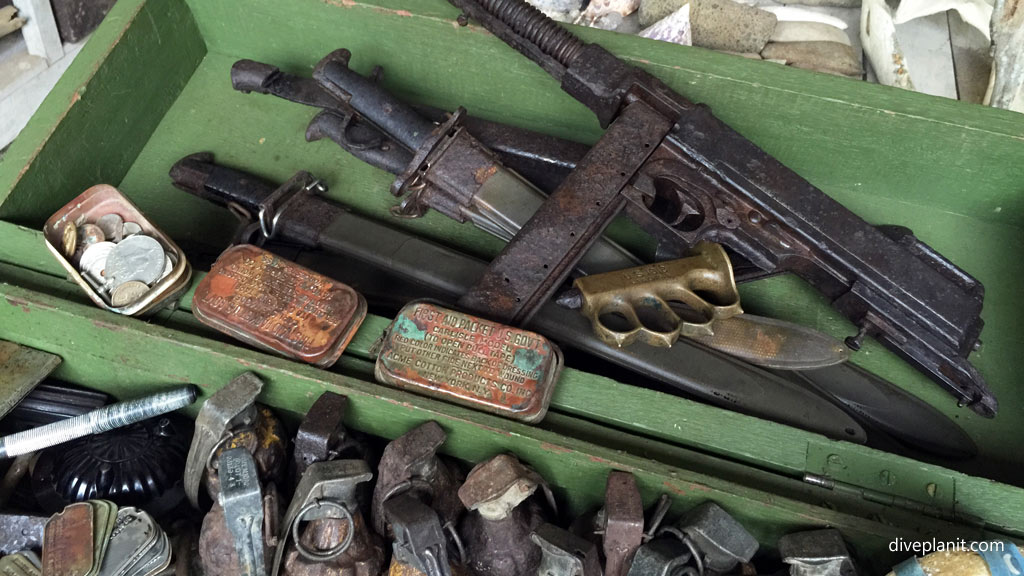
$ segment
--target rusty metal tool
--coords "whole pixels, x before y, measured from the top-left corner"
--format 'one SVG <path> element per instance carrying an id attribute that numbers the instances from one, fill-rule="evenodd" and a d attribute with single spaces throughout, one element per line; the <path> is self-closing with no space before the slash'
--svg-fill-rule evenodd
<path id="1" fill-rule="evenodd" d="M 60 364 L 61 358 L 55 355 L 23 346 L 9 341 L 0 341 L 0 419 L 2 419 L 16 406 Z"/>
<path id="2" fill-rule="evenodd" d="M 593 336 L 586 318 L 553 302 L 546 305 L 529 327 L 562 344 L 582 350 L 710 403 L 850 441 L 865 442 L 864 430 L 840 408 L 798 385 L 718 353 L 680 341 L 671 349 L 649 347 L 619 348 L 609 346 Z M 339 205 L 312 194 L 302 194 L 283 207 L 278 222 L 278 237 L 308 248 L 319 248 L 369 265 L 378 274 L 386 274 L 453 303 L 487 268 L 480 260 L 357 215 Z M 258 207 L 276 188 L 254 175 L 215 164 L 211 154 L 201 153 L 184 157 L 170 170 L 175 186 L 221 205 L 233 205 L 255 214 Z M 340 275 L 355 267 L 343 266 L 331 272 Z"/>
<path id="3" fill-rule="evenodd" d="M 437 422 L 428 421 L 413 429 L 388 444 L 384 449 L 378 468 L 378 477 L 372 497 L 372 512 L 374 527 L 379 535 L 388 536 L 388 521 L 384 506 L 388 500 L 402 494 L 409 494 L 429 499 L 431 508 L 440 515 L 442 526 L 456 526 L 464 507 L 458 498 L 457 490 L 463 478 L 458 470 L 438 456 L 437 451 L 448 437 Z"/>
<path id="4" fill-rule="evenodd" d="M 597 548 L 594 544 L 552 524 L 546 523 L 538 527 L 531 536 L 533 542 L 539 546 L 542 552 L 542 557 L 537 576 L 601 576 L 602 572 Z"/>
<path id="5" fill-rule="evenodd" d="M 184 475 L 185 495 L 194 508 L 199 508 L 199 494 L 205 472 L 216 449 L 230 437 L 232 428 L 253 426 L 257 420 L 258 412 L 255 401 L 263 386 L 262 379 L 250 372 L 246 372 L 235 378 L 205 401 L 196 417 L 195 430 L 188 456 Z"/>
<path id="6" fill-rule="evenodd" d="M 384 567 L 385 555 L 378 538 L 369 533 L 358 506 L 357 491 L 360 484 L 370 481 L 374 476 L 364 460 L 334 460 L 312 463 L 303 473 L 282 523 L 272 573 L 276 576 L 282 571 L 293 576 L 316 573 L 315 566 L 322 565 L 337 574 L 347 576 L 377 576 Z M 312 532 L 322 532 L 325 538 L 316 538 Z M 319 542 L 325 540 L 329 542 L 324 549 Z M 310 539 L 317 541 L 315 547 L 308 544 Z"/>
<path id="7" fill-rule="evenodd" d="M 447 550 L 447 544 L 441 522 L 437 512 L 409 493 L 400 493 L 384 501 L 384 514 L 394 533 L 393 554 L 398 562 L 408 565 L 429 576 L 452 576 Z"/>
<path id="8" fill-rule="evenodd" d="M 597 44 L 587 44 L 523 0 L 449 0 L 455 7 L 538 64 L 563 84 L 563 89 L 592 110 L 608 131 L 491 265 L 487 273 L 461 301 L 501 320 L 529 320 L 568 274 L 579 254 L 622 208 L 671 252 L 680 254 L 699 240 L 713 240 L 731 247 L 767 273 L 794 272 L 810 283 L 860 329 L 846 343 L 856 351 L 865 336 L 872 336 L 948 390 L 960 402 L 987 418 L 996 415 L 998 402 L 967 357 L 979 344 L 984 286 L 902 227 L 873 227 L 710 114 L 710 108 L 689 101 L 646 72 L 620 60 Z"/>
<path id="9" fill-rule="evenodd" d="M 603 548 L 605 559 L 605 576 L 626 576 L 637 550 L 642 543 L 644 532 L 644 512 L 642 499 L 634 477 L 630 472 L 612 471 L 607 480 L 604 513 Z"/>
<path id="10" fill-rule="evenodd" d="M 548 501 L 553 504 L 554 499 L 549 487 L 540 475 L 520 462 L 514 455 L 501 454 L 478 465 L 468 474 L 465 482 L 457 493 L 468 511 L 458 529 L 465 549 L 467 567 L 477 576 L 536 576 L 542 557 L 541 549 L 531 540 L 531 533 L 545 522 L 546 516 L 542 507 L 530 499 L 539 489 L 544 492 Z"/>
<path id="11" fill-rule="evenodd" d="M 544 195 L 522 176 L 504 166 L 494 152 L 482 144 L 461 125 L 465 110 L 460 109 L 438 125 L 411 107 L 378 87 L 376 82 L 349 69 L 350 52 L 341 48 L 329 54 L 314 68 L 313 77 L 323 93 L 299 78 L 283 74 L 273 66 L 249 60 L 237 61 L 232 70 L 232 84 L 238 90 L 273 94 L 301 103 L 327 109 L 313 120 L 307 132 L 307 139 L 331 138 L 369 162 L 399 174 L 391 189 L 393 195 L 404 198 L 392 211 L 395 216 L 418 218 L 432 208 L 460 222 L 468 221 L 494 235 L 509 241 L 544 201 Z M 579 269 L 586 273 L 604 272 L 638 264 L 638 259 L 610 240 L 601 237 L 579 263 Z M 350 137 L 362 143 L 353 146 Z M 360 123 L 352 123 L 357 114 Z"/>
<path id="12" fill-rule="evenodd" d="M 973 443 L 951 419 L 895 386 L 876 377 L 866 377 L 849 362 L 824 369 L 798 373 L 789 371 L 773 374 L 680 340 L 671 350 L 648 347 L 624 349 L 608 346 L 592 335 L 585 317 L 549 303 L 529 326 L 565 346 L 576 348 L 716 405 L 850 441 L 864 442 L 867 436 L 859 419 L 889 420 L 886 430 L 899 440 L 942 457 L 961 457 L 978 452 Z M 378 284 L 377 301 L 388 299 L 401 307 L 411 298 L 429 296 L 452 303 L 482 274 L 487 264 L 472 257 L 362 217 L 317 195 L 303 194 L 284 207 L 279 222 L 279 237 L 302 246 L 347 256 L 343 266 L 320 270 L 332 274 L 353 274 L 342 279 L 364 291 Z M 177 187 L 221 205 L 233 205 L 255 214 L 262 201 L 273 193 L 274 186 L 249 173 L 214 164 L 211 154 L 201 153 L 183 157 L 170 171 Z M 395 300 L 399 285 L 406 287 L 406 297 Z M 868 397 L 885 398 L 883 402 L 863 402 Z M 890 417 L 895 408 L 903 417 L 894 419 Z"/>
<path id="13" fill-rule="evenodd" d="M 309 466 L 315 463 L 333 460 L 340 458 L 363 458 L 366 454 L 366 447 L 345 428 L 344 421 L 348 403 L 347 397 L 326 390 L 311 406 L 298 429 L 294 440 L 293 463 L 293 477 L 296 484 Z"/>
<path id="14" fill-rule="evenodd" d="M 227 526 L 233 538 L 239 561 L 239 576 L 264 576 L 266 573 L 264 561 L 264 538 L 263 534 L 264 512 L 262 491 L 257 474 L 255 462 L 251 454 L 244 448 L 234 448 L 223 452 L 220 458 L 221 489 L 219 503 L 223 508 Z"/>

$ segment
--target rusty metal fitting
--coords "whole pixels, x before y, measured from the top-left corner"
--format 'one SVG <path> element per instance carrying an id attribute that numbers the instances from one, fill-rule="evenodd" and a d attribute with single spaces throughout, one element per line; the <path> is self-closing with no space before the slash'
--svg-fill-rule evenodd
<path id="1" fill-rule="evenodd" d="M 373 493 L 371 514 L 375 531 L 382 536 L 389 537 L 388 523 L 383 508 L 385 501 L 407 492 L 424 498 L 441 517 L 441 525 L 456 524 L 464 508 L 457 495 L 457 489 L 463 479 L 458 470 L 438 457 L 437 452 L 448 436 L 436 422 L 428 421 L 391 442 L 384 450 L 378 468 L 378 478 Z"/>
<path id="2" fill-rule="evenodd" d="M 759 545 L 756 539 L 734 518 L 714 502 L 707 502 L 690 510 L 674 525 L 661 530 L 661 534 L 671 534 L 693 550 L 699 573 L 703 574 L 707 570 L 719 572 L 727 572 L 742 562 L 748 562 L 758 550 Z"/>
<path id="3" fill-rule="evenodd" d="M 531 538 L 531 533 L 547 520 L 544 510 L 532 496 L 540 487 L 553 508 L 553 496 L 545 481 L 536 472 L 522 464 L 512 455 L 502 454 L 476 466 L 467 476 L 466 481 L 458 491 L 460 499 L 470 512 L 463 519 L 459 531 L 465 545 L 467 567 L 477 576 L 532 576 L 536 574 L 542 559 L 541 549 Z"/>
<path id="4" fill-rule="evenodd" d="M 603 548 L 605 559 L 605 576 L 625 576 L 635 554 L 643 539 L 644 529 L 644 512 L 642 499 L 634 477 L 630 472 L 612 471 L 607 480 L 604 513 Z"/>

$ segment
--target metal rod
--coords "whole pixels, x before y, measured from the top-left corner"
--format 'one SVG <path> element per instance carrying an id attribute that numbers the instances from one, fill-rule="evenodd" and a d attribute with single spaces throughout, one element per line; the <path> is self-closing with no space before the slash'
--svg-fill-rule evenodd
<path id="1" fill-rule="evenodd" d="M 195 386 L 190 385 L 138 399 L 114 404 L 83 415 L 19 433 L 0 438 L 0 458 L 8 458 L 44 449 L 89 435 L 96 434 L 122 427 L 188 406 L 195 401 L 197 392 Z"/>

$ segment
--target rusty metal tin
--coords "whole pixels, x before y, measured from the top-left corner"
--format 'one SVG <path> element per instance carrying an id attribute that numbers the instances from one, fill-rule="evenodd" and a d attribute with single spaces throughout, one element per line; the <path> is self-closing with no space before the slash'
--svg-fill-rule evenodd
<path id="1" fill-rule="evenodd" d="M 423 301 L 409 303 L 401 310 L 380 342 L 375 374 L 380 382 L 526 422 L 537 423 L 545 416 L 563 361 L 559 348 L 540 334 L 494 322 Z"/>
<path id="2" fill-rule="evenodd" d="M 149 221 L 133 203 L 112 185 L 100 184 L 89 188 L 51 216 L 44 225 L 43 232 L 47 247 L 68 273 L 97 306 L 116 313 L 132 316 L 147 316 L 177 301 L 190 285 L 192 271 L 183 251 L 164 233 Z M 156 239 L 167 254 L 173 256 L 173 266 L 170 273 L 153 284 L 143 296 L 125 306 L 116 306 L 99 294 L 80 272 L 70 256 L 64 253 L 65 244 L 64 239 L 65 229 L 69 223 L 79 228 L 109 214 L 117 214 L 126 222 L 137 224 L 143 234 Z"/>
<path id="3" fill-rule="evenodd" d="M 255 246 L 239 245 L 225 250 L 195 290 L 192 312 L 200 321 L 249 344 L 290 358 L 327 368 L 336 362 L 365 318 L 367 306 L 365 299 L 349 286 L 316 273 Z"/>

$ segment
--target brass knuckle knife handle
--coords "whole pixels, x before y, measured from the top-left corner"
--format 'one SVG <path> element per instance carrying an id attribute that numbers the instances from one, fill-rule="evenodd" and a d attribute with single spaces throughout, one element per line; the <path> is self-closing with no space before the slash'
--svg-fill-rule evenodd
<path id="1" fill-rule="evenodd" d="M 626 346 L 638 341 L 655 346 L 669 347 L 681 336 L 700 336 L 713 334 L 712 324 L 716 320 L 742 314 L 738 292 L 729 259 L 722 247 L 716 244 L 703 243 L 698 245 L 696 254 L 691 257 L 579 278 L 573 282 L 582 299 L 582 312 L 591 322 L 595 332 L 604 342 L 618 346 Z M 619 329 L 616 320 L 624 321 L 625 328 Z"/>

